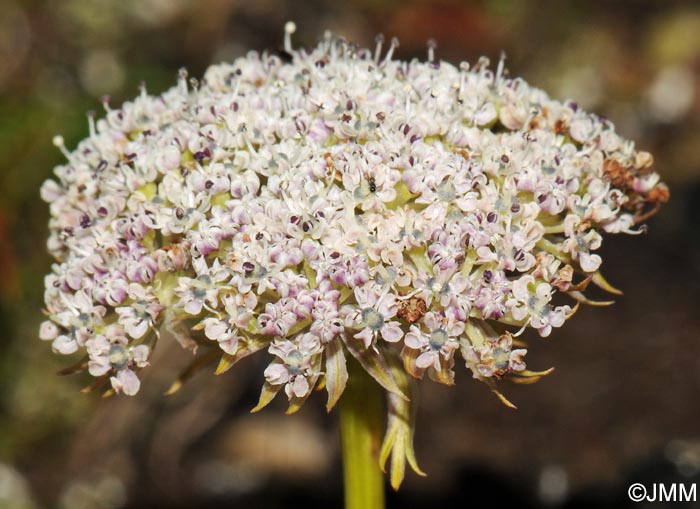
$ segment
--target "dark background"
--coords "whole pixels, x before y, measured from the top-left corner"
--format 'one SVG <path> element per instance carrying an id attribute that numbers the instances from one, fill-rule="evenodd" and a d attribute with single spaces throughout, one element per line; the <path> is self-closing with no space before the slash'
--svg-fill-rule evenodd
<path id="1" fill-rule="evenodd" d="M 241 56 L 249 49 L 277 49 L 285 20 L 296 20 L 295 45 L 312 45 L 327 28 L 365 45 L 373 45 L 375 33 L 400 37 L 399 58 L 425 57 L 428 37 L 438 40 L 437 57 L 456 63 L 485 54 L 495 61 L 504 49 L 511 71 L 560 99 L 570 99 L 613 120 L 621 133 L 655 155 L 656 167 L 671 188 L 672 199 L 650 223 L 649 233 L 640 237 L 607 236 L 602 250 L 604 274 L 626 293 L 610 308 L 585 308 L 546 341 L 531 335 L 530 368 L 558 368 L 551 376 L 532 386 L 500 385 L 519 410 L 506 409 L 462 367 L 455 388 L 423 383 L 416 439 L 418 460 L 429 476 L 423 479 L 409 474 L 399 494 L 389 496 L 392 507 L 485 507 L 518 503 L 522 507 L 633 507 L 625 495 L 630 482 L 700 482 L 700 283 L 700 4 L 695 1 L 450 1 L 348 0 L 344 1 L 218 0 L 0 1 L 0 509 L 55 507 L 67 509 L 341 506 L 342 494 L 336 414 L 325 415 L 322 397 L 313 398 L 297 416 L 285 417 L 280 405 L 250 416 L 262 380 L 263 354 L 220 377 L 202 373 L 176 395 L 167 399 L 161 395 L 188 360 L 188 353 L 162 343 L 138 397 L 105 399 L 78 393 L 88 378 L 54 376 L 71 360 L 52 355 L 49 344 L 38 341 L 44 276 L 52 261 L 46 253 L 48 206 L 39 200 L 38 189 L 62 156 L 51 144 L 52 135 L 62 134 L 71 148 L 87 133 L 86 111 L 102 111 L 100 96 L 111 95 L 113 105 L 135 96 L 142 80 L 152 94 L 172 86 L 180 66 L 200 77 L 208 64 Z"/>

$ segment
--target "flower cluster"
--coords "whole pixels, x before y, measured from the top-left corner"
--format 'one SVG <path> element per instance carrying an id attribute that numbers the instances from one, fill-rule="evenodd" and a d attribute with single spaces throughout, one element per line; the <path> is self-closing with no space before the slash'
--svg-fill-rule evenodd
<path id="1" fill-rule="evenodd" d="M 314 49 L 293 50 L 289 41 L 293 26 L 288 26 L 284 52 L 256 53 L 209 68 L 200 83 L 181 72 L 178 84 L 160 96 L 142 95 L 116 109 L 105 100 L 106 117 L 90 122 L 90 135 L 71 153 L 56 139 L 68 160 L 41 189 L 51 211 L 49 249 L 57 261 L 46 281 L 46 320 L 39 333 L 61 355 L 86 350 L 85 367 L 114 391 L 133 395 L 140 388 L 136 372 L 146 366 L 157 336 L 166 331 L 187 348 L 220 351 L 220 373 L 245 356 L 266 348 L 271 355 L 259 408 L 283 390 L 296 410 L 318 384 L 326 384 L 330 409 L 341 395 L 347 378 L 346 359 L 350 354 L 389 392 L 402 392 L 395 369 L 451 385 L 458 355 L 475 378 L 491 384 L 497 377 L 536 378 L 544 374 L 526 370 L 519 335 L 529 327 L 545 337 L 573 314 L 589 282 L 615 292 L 599 272 L 602 259 L 597 253 L 604 233 L 639 233 L 639 226 L 669 195 L 651 168 L 652 157 L 618 135 L 610 121 L 582 110 L 573 102 L 559 102 L 518 78 L 510 78 L 501 61 L 493 71 L 486 58 L 456 66 L 435 59 L 432 46 L 427 61 L 392 60 L 396 40 L 384 54 L 380 37 L 373 52 L 328 34 Z M 572 297 L 571 306 L 558 297 Z"/>

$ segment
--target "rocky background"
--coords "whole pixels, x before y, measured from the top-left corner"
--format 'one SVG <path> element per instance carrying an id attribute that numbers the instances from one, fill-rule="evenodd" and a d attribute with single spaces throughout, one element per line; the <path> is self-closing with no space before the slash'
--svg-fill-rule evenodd
<path id="1" fill-rule="evenodd" d="M 180 66 L 199 77 L 209 63 L 233 59 L 249 50 L 281 47 L 283 22 L 293 18 L 298 26 L 294 44 L 311 45 L 327 28 L 369 46 L 377 33 L 400 37 L 399 58 L 426 57 L 428 37 L 438 40 L 437 57 L 456 63 L 485 54 L 495 61 L 504 49 L 510 70 L 560 99 L 568 98 L 613 120 L 621 134 L 655 155 L 656 167 L 671 187 L 672 199 L 650 223 L 648 233 L 640 238 L 608 237 L 602 249 L 604 273 L 624 294 L 612 308 L 585 308 L 546 341 L 531 334 L 531 369 L 557 368 L 554 373 L 534 386 L 500 385 L 519 410 L 509 410 L 463 369 L 454 388 L 423 383 L 416 441 L 418 459 L 429 478 L 408 477 L 400 493 L 389 495 L 390 507 L 436 507 L 518 503 L 520 507 L 632 507 L 626 495 L 630 482 L 700 482 L 700 15 L 697 1 L 618 0 L 613 2 L 492 0 L 488 1 L 314 0 L 306 2 L 275 0 L 125 0 L 81 1 L 2 0 L 0 11 L 0 497 L 0 509 L 57 508 L 61 509 L 288 507 L 341 506 L 342 494 L 336 414 L 326 415 L 321 397 L 311 400 L 299 414 L 287 418 L 278 404 L 256 416 L 248 413 L 257 399 L 264 365 L 252 358 L 220 378 L 201 373 L 174 397 L 161 396 L 188 360 L 188 353 L 162 343 L 138 397 L 108 399 L 78 393 L 87 379 L 55 376 L 70 360 L 57 357 L 36 337 L 42 308 L 43 277 L 52 263 L 44 248 L 48 210 L 37 189 L 61 158 L 50 139 L 59 132 L 71 147 L 88 132 L 86 112 L 101 109 L 100 96 L 111 95 L 113 105 L 135 96 L 141 81 L 155 94 L 174 84 Z"/>

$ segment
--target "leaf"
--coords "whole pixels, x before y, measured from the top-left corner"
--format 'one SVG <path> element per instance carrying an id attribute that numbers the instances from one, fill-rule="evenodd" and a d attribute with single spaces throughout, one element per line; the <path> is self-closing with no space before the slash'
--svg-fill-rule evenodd
<path id="1" fill-rule="evenodd" d="M 575 315 L 578 311 L 580 307 L 581 302 L 577 302 L 570 312 L 565 315 L 565 316 L 567 320 Z"/>
<path id="2" fill-rule="evenodd" d="M 244 358 L 253 354 L 269 345 L 269 341 L 252 338 L 247 338 L 240 343 L 235 355 L 224 353 L 215 371 L 215 375 L 220 375 L 226 372 L 238 362 Z"/>
<path id="3" fill-rule="evenodd" d="M 584 291 L 588 286 L 593 279 L 593 276 L 589 275 L 580 282 L 576 284 L 571 284 L 567 290 L 568 291 Z"/>
<path id="4" fill-rule="evenodd" d="M 563 252 L 558 244 L 552 242 L 543 237 L 536 244 L 537 247 L 555 256 L 556 258 L 565 263 L 571 263 L 571 258 L 569 254 Z"/>
<path id="5" fill-rule="evenodd" d="M 418 466 L 413 445 L 413 440 L 415 425 L 415 406 L 411 406 L 411 401 L 400 397 L 390 392 L 387 396 L 388 406 L 388 419 L 386 433 L 380 451 L 379 458 L 380 466 L 385 472 L 387 459 L 391 456 L 390 471 L 390 482 L 393 489 L 398 490 L 405 476 L 405 467 L 406 461 L 416 473 L 421 476 L 426 475 Z M 392 371 L 402 392 L 411 394 L 411 382 L 397 360 L 393 360 L 391 367 Z"/>
<path id="6" fill-rule="evenodd" d="M 361 341 L 354 338 L 349 338 L 346 342 L 347 349 L 366 371 L 383 387 L 391 393 L 395 394 L 404 399 L 408 399 L 406 395 L 401 391 L 387 365 L 385 358 L 374 345 L 369 348 L 365 348 Z"/>
<path id="7" fill-rule="evenodd" d="M 592 277 L 592 281 L 595 285 L 604 290 L 610 293 L 617 295 L 622 295 L 623 293 L 622 291 L 614 287 L 604 278 L 602 274 L 598 271 L 599 272 L 594 273 Z"/>
<path id="8" fill-rule="evenodd" d="M 107 373 L 107 374 L 101 376 L 95 379 L 95 381 L 90 385 L 84 388 L 79 392 L 84 393 L 90 393 L 105 386 L 109 382 L 111 374 Z"/>
<path id="9" fill-rule="evenodd" d="M 454 378 L 455 374 L 453 370 L 454 364 L 454 357 L 452 357 L 446 361 L 446 360 L 442 358 L 440 363 L 441 367 L 439 371 L 431 367 L 428 370 L 428 374 L 430 379 L 445 385 L 450 386 L 454 386 Z"/>
<path id="10" fill-rule="evenodd" d="M 404 346 L 401 352 L 401 356 L 403 361 L 404 368 L 409 375 L 416 379 L 421 380 L 424 374 L 424 369 L 416 366 L 416 358 L 420 355 L 420 351 L 415 349 L 409 348 Z"/>
<path id="11" fill-rule="evenodd" d="M 71 366 L 61 370 L 56 374 L 59 376 L 65 376 L 83 372 L 87 370 L 88 368 L 89 355 L 84 355 L 78 362 Z"/>
<path id="12" fill-rule="evenodd" d="M 538 382 L 541 378 L 548 375 L 552 373 L 556 369 L 553 367 L 546 370 L 537 372 L 533 371 L 525 370 L 512 373 L 512 376 L 508 376 L 508 380 L 517 384 L 522 384 L 526 385 Z"/>
<path id="13" fill-rule="evenodd" d="M 170 386 L 164 394 L 166 397 L 174 394 L 180 390 L 186 381 L 187 381 L 202 369 L 217 359 L 221 355 L 218 349 L 210 351 L 205 354 L 195 358 Z"/>
<path id="14" fill-rule="evenodd" d="M 486 323 L 480 320 L 479 320 L 468 320 L 465 324 L 465 334 L 468 339 L 470 344 L 474 346 L 480 346 L 488 342 L 489 338 L 488 334 L 484 330 L 481 325 Z"/>
<path id="15" fill-rule="evenodd" d="M 501 402 L 507 407 L 512 409 L 517 410 L 517 406 L 511 402 L 497 389 L 494 381 L 488 378 L 482 379 L 490 388 L 492 393 L 494 393 Z"/>
<path id="16" fill-rule="evenodd" d="M 340 338 L 336 338 L 327 344 L 325 348 L 325 355 L 326 359 L 325 370 L 325 383 L 328 394 L 328 400 L 326 408 L 329 413 L 337 402 L 345 389 L 348 378 L 348 372 L 342 342 Z"/>
<path id="17" fill-rule="evenodd" d="M 265 382 L 262 389 L 258 404 L 251 411 L 251 413 L 255 413 L 261 410 L 265 407 L 272 401 L 284 385 L 272 385 L 267 382 Z"/>
<path id="18" fill-rule="evenodd" d="M 576 291 L 570 291 L 566 294 L 575 300 L 581 303 L 597 307 L 602 307 L 611 305 L 615 303 L 615 301 L 596 301 L 588 299 L 587 297 L 580 292 Z"/>
<path id="19" fill-rule="evenodd" d="M 188 329 L 184 324 L 182 320 L 177 320 L 174 315 L 174 312 L 169 308 L 167 308 L 164 314 L 164 318 L 162 323 L 162 327 L 168 334 L 172 335 L 183 348 L 190 350 L 194 353 L 196 353 L 198 343 L 192 338 Z"/>

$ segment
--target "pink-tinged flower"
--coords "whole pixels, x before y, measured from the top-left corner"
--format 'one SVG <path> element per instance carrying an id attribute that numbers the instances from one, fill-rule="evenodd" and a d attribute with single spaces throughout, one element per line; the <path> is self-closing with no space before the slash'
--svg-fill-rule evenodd
<path id="1" fill-rule="evenodd" d="M 553 288 L 547 282 L 536 282 L 533 276 L 526 275 L 513 282 L 512 297 L 507 303 L 513 318 L 537 329 L 541 336 L 546 337 L 551 333 L 552 327 L 561 327 L 571 311 L 571 306 L 562 306 L 554 307 L 550 305 L 552 298 Z"/>
<path id="2" fill-rule="evenodd" d="M 130 396 L 137 394 L 140 389 L 140 381 L 135 372 L 129 369 L 125 369 L 117 372 L 116 376 L 110 377 L 110 381 L 114 390 L 118 393 L 123 393 Z"/>
<path id="3" fill-rule="evenodd" d="M 218 306 L 218 297 L 220 290 L 224 287 L 223 282 L 230 278 L 230 273 L 215 260 L 210 269 L 203 258 L 193 260 L 193 264 L 199 275 L 195 278 L 183 277 L 178 278 L 179 285 L 173 290 L 180 298 L 180 305 L 185 312 L 192 315 L 196 315 L 200 314 L 203 308 L 208 306 L 214 308 Z"/>
<path id="4" fill-rule="evenodd" d="M 306 396 L 312 388 L 308 381 L 315 373 L 313 365 L 315 357 L 319 355 L 322 350 L 320 342 L 314 334 L 304 334 L 296 343 L 288 340 L 276 341 L 269 348 L 269 352 L 279 358 L 266 368 L 264 374 L 266 381 L 272 385 L 284 385 L 285 392 L 289 398 L 295 397 L 302 398 Z"/>
<path id="5" fill-rule="evenodd" d="M 97 377 L 112 374 L 110 380 L 115 391 L 124 393 L 128 395 L 134 395 L 139 391 L 140 381 L 133 370 L 148 366 L 149 349 L 146 345 L 130 346 L 122 328 L 117 325 L 110 325 L 105 330 L 105 335 L 97 335 L 85 343 L 89 357 L 88 367 L 90 374 Z"/>
<path id="6" fill-rule="evenodd" d="M 221 372 L 241 358 L 266 349 L 275 357 L 267 368 L 259 409 L 284 388 L 293 412 L 323 379 L 332 408 L 345 388 L 349 355 L 393 395 L 391 422 L 404 427 L 389 436 L 392 460 L 410 453 L 409 402 L 396 403 L 407 373 L 452 385 L 456 347 L 477 379 L 542 375 L 524 370 L 524 349 L 513 349 L 511 335 L 535 330 L 544 337 L 571 317 L 571 306 L 551 304 L 556 292 L 588 304 L 582 292 L 589 283 L 615 292 L 600 274 L 603 258 L 597 253 L 604 233 L 631 233 L 669 198 L 668 189 L 651 169 L 652 157 L 617 135 L 611 122 L 550 97 L 505 71 L 503 59 L 493 71 L 484 57 L 473 66 L 436 60 L 432 45 L 428 62 L 393 60 L 396 40 L 383 55 L 381 38 L 375 51 L 361 49 L 331 35 L 309 50 L 294 50 L 289 29 L 285 41 L 286 60 L 274 54 L 251 52 L 233 62 L 212 66 L 195 88 L 183 71 L 176 85 L 157 97 L 146 93 L 116 108 L 105 102 L 106 116 L 91 124 L 90 135 L 69 152 L 60 136 L 54 140 L 66 158 L 40 192 L 50 209 L 48 249 L 57 261 L 45 279 L 45 320 L 38 333 L 61 355 L 87 350 L 90 374 L 111 379 L 113 391 L 134 395 L 140 387 L 138 371 L 148 365 L 149 349 L 172 338 L 196 352 L 191 370 L 219 356 Z"/>
<path id="7" fill-rule="evenodd" d="M 430 367 L 439 372 L 442 368 L 441 363 L 450 359 L 459 345 L 459 338 L 465 330 L 464 322 L 456 320 L 452 317 L 447 317 L 434 312 L 427 312 L 423 320 L 423 327 L 413 324 L 404 339 L 404 344 L 410 348 L 421 352 L 416 359 L 416 367 L 423 369 Z"/>
<path id="8" fill-rule="evenodd" d="M 399 307 L 394 294 L 390 293 L 379 293 L 381 287 L 372 284 L 368 284 L 354 289 L 354 293 L 359 308 L 351 322 L 351 328 L 362 329 L 353 336 L 362 340 L 367 349 L 376 339 L 377 335 L 381 335 L 384 340 L 390 343 L 397 343 L 404 335 L 399 322 L 391 319 L 396 316 Z"/>
<path id="9" fill-rule="evenodd" d="M 127 334 L 134 339 L 140 339 L 145 335 L 149 328 L 154 326 L 159 315 L 164 307 L 158 303 L 153 301 L 140 300 L 131 303 L 129 306 L 116 307 L 115 311 L 119 317 L 118 321 L 124 328 Z"/>
<path id="10" fill-rule="evenodd" d="M 467 366 L 472 370 L 475 378 L 480 377 L 495 377 L 499 378 L 509 373 L 523 371 L 526 366 L 523 358 L 527 352 L 525 349 L 512 350 L 512 336 L 509 334 L 505 334 L 493 340 L 478 346 L 473 346 L 469 348 L 466 357 Z"/>
<path id="11" fill-rule="evenodd" d="M 217 341 L 220 348 L 225 352 L 232 355 L 237 352 L 239 340 L 239 329 L 247 330 L 253 316 L 252 310 L 256 307 L 258 299 L 252 292 L 247 294 L 230 294 L 223 297 L 224 305 L 224 311 L 218 316 L 211 316 L 204 319 L 201 324 L 204 328 L 205 336 L 210 339 Z"/>

